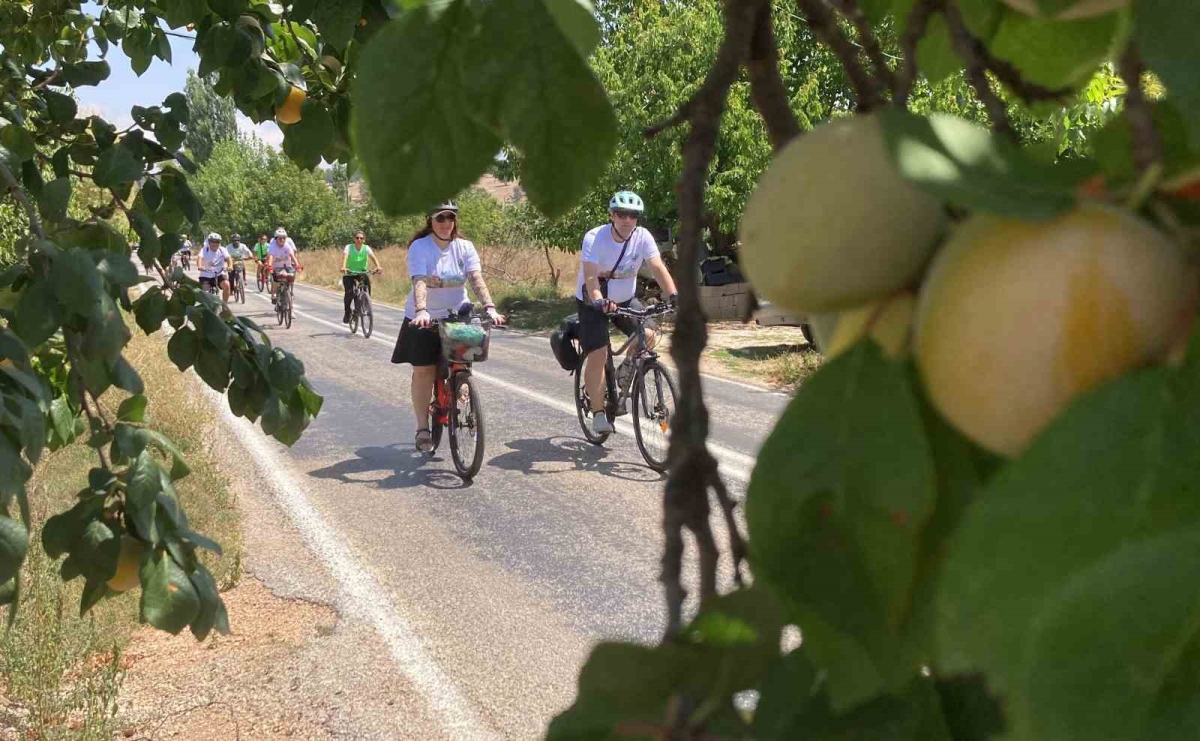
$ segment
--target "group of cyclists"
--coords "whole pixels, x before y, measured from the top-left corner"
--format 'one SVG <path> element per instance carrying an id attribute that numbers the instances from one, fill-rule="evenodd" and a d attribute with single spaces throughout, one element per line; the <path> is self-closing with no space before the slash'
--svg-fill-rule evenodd
<path id="1" fill-rule="evenodd" d="M 246 280 L 246 261 L 253 261 L 259 276 L 265 278 L 273 301 L 276 295 L 278 282 L 291 277 L 304 268 L 298 260 L 296 246 L 283 227 L 275 230 L 273 239 L 269 240 L 267 234 L 260 234 L 257 242 L 252 249 L 242 242 L 239 233 L 232 234 L 228 246 L 224 244 L 222 236 L 214 231 L 207 235 L 202 246 L 195 256 L 199 273 L 199 284 L 206 290 L 220 291 L 223 302 L 228 303 L 230 293 Z M 185 233 L 180 250 L 176 254 L 179 263 L 187 270 L 192 254 L 193 244 Z"/>
<path id="2" fill-rule="evenodd" d="M 425 225 L 408 242 L 407 265 L 412 288 L 405 302 L 404 318 L 390 362 L 412 364 L 411 394 L 416 425 L 415 446 L 424 453 L 433 449 L 428 407 L 442 351 L 439 333 L 428 331 L 433 321 L 468 303 L 467 283 L 495 325 L 506 322 L 493 301 L 484 278 L 480 256 L 473 243 L 459 231 L 459 207 L 450 200 L 427 212 Z M 643 308 L 635 296 L 639 269 L 646 263 L 672 306 L 677 299 L 677 287 L 649 230 L 638 224 L 644 212 L 644 201 L 630 190 L 615 193 L 608 203 L 608 222 L 589 230 L 583 239 L 575 293 L 579 322 L 578 340 L 584 355 L 584 380 L 592 406 L 592 430 L 597 434 L 612 434 L 612 423 L 602 409 L 610 321 L 628 337 L 635 331 L 635 321 L 614 315 L 618 307 Z M 234 233 L 225 247 L 220 234 L 210 232 L 197 256 L 201 285 L 221 292 L 223 302 L 228 302 L 232 281 L 245 280 L 245 261 L 250 260 L 268 276 L 273 302 L 279 280 L 291 278 L 302 269 L 294 243 L 283 227 L 276 229 L 272 240 L 262 233 L 251 250 Z M 370 292 L 370 274 L 382 272 L 382 266 L 360 230 L 343 250 L 344 323 L 350 322 L 353 281 L 362 280 Z M 652 319 L 646 323 L 646 342 L 652 348 L 656 338 Z M 181 256 L 191 252 L 191 243 L 185 235 Z"/>

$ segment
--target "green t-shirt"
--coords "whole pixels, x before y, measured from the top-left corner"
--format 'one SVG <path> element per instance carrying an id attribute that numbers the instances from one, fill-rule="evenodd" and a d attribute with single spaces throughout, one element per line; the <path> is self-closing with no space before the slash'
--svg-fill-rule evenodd
<path id="1" fill-rule="evenodd" d="M 266 261 L 267 256 L 270 245 L 270 241 L 266 243 L 256 243 L 254 247 L 254 255 L 259 260 Z"/>
<path id="2" fill-rule="evenodd" d="M 372 254 L 372 250 L 368 245 L 364 244 L 361 249 L 357 249 L 351 244 L 346 244 L 344 251 L 344 255 L 346 255 L 346 267 L 348 271 L 358 273 L 365 273 L 368 269 L 368 256 Z"/>

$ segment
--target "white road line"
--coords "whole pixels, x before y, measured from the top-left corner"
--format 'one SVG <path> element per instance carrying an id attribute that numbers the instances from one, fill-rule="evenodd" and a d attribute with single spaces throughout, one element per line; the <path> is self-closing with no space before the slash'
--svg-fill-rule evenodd
<path id="1" fill-rule="evenodd" d="M 779 396 L 785 398 L 791 398 L 790 394 L 761 386 L 707 373 L 701 373 L 702 378 L 762 394 Z M 342 295 L 332 290 L 321 287 L 305 284 L 300 284 L 303 288 L 327 294 L 342 300 Z M 545 336 L 535 332 L 513 330 L 507 330 L 521 338 L 541 338 Z M 388 303 L 373 301 L 374 306 L 383 306 L 399 312 L 404 312 L 404 308 Z M 664 357 L 664 364 L 674 371 L 675 367 L 668 357 Z"/>
<path id="2" fill-rule="evenodd" d="M 451 737 L 469 739 L 499 739 L 499 735 L 482 721 L 469 701 L 426 649 L 414 629 L 401 615 L 399 608 L 386 598 L 384 588 L 355 558 L 343 544 L 344 540 L 310 503 L 302 481 L 279 463 L 279 454 L 248 421 L 235 417 L 230 411 L 224 397 L 204 386 L 209 398 L 220 409 L 245 449 L 249 450 L 263 469 L 272 473 L 268 478 L 276 500 L 282 505 L 312 551 L 324 564 L 340 586 L 348 612 L 365 617 L 386 642 L 392 657 L 405 677 L 410 680 L 432 709 L 435 718 Z"/>
<path id="3" fill-rule="evenodd" d="M 709 450 L 721 465 L 725 473 L 744 483 L 748 482 L 755 463 L 755 457 L 747 455 L 710 441 L 708 445 Z M 546 406 L 559 410 L 573 417 L 577 415 L 574 404 L 537 393 L 521 386 L 481 372 L 472 367 L 472 375 L 475 377 Z M 330 322 L 298 309 L 292 308 L 295 314 L 335 329 L 346 331 L 346 326 Z M 618 430 L 624 434 L 634 435 L 633 425 L 624 418 L 617 418 L 616 423 Z M 394 345 L 393 341 L 373 335 L 370 340 L 390 347 Z M 265 297 L 259 297 L 266 302 L 270 300 Z"/>

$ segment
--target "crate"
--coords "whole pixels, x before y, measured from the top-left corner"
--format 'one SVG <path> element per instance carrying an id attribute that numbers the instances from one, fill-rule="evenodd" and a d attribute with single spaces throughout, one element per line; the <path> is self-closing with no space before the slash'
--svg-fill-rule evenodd
<path id="1" fill-rule="evenodd" d="M 749 284 L 745 282 L 741 282 L 717 286 L 697 286 L 699 302 L 706 316 L 709 321 L 740 321 L 745 317 L 750 299 L 750 291 Z"/>

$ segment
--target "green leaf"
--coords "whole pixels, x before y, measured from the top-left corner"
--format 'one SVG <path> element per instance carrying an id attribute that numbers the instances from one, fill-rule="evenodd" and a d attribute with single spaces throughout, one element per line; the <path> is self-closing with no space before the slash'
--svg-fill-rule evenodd
<path id="1" fill-rule="evenodd" d="M 591 0 L 542 0 L 547 11 L 551 14 L 563 35 L 570 40 L 579 56 L 586 59 L 596 47 L 601 37 L 595 9 Z"/>
<path id="2" fill-rule="evenodd" d="M 138 428 L 133 430 L 133 437 L 137 442 L 139 451 L 147 445 L 153 445 L 164 455 L 171 458 L 172 464 L 169 474 L 172 480 L 178 480 L 185 477 L 190 473 L 190 469 L 186 463 L 180 450 L 171 440 L 161 433 L 155 430 L 147 428 Z M 119 423 L 116 428 L 127 427 L 126 425 Z"/>
<path id="3" fill-rule="evenodd" d="M 205 0 L 173 0 L 165 4 L 165 18 L 169 27 L 175 29 L 190 23 L 199 23 L 209 11 Z"/>
<path id="4" fill-rule="evenodd" d="M 1161 369 L 1130 374 L 1077 401 L 1039 436 L 1022 456 L 1002 469 L 969 508 L 952 542 L 940 582 L 938 597 L 938 650 L 941 668 L 949 673 L 986 672 L 990 685 L 1008 701 L 1026 687 L 1036 632 L 1049 618 L 1044 610 L 1068 596 L 1081 579 L 1141 541 L 1200 522 L 1200 486 L 1194 473 L 1200 469 L 1200 396 L 1195 369 L 1186 365 L 1176 374 Z M 1111 590 L 1112 599 L 1125 599 L 1125 590 Z M 1066 655 L 1064 661 L 1082 660 L 1077 652 Z"/>
<path id="5" fill-rule="evenodd" d="M 110 469 L 97 467 L 89 470 L 88 477 L 88 484 L 89 488 L 95 495 L 106 496 L 110 493 L 113 484 L 117 483 L 117 477 Z"/>
<path id="6" fill-rule="evenodd" d="M 95 86 L 109 77 L 111 70 L 107 61 L 86 61 L 74 64 L 64 64 L 60 66 L 60 74 L 62 79 L 72 87 Z"/>
<path id="7" fill-rule="evenodd" d="M 28 284 L 22 293 L 16 309 L 16 316 L 12 328 L 28 347 L 35 348 L 51 337 L 59 329 L 59 315 L 58 304 L 51 281 L 41 279 Z"/>
<path id="8" fill-rule="evenodd" d="M 492 4 L 482 23 L 486 33 L 475 56 L 487 65 L 478 71 L 481 89 L 479 96 L 492 109 L 507 139 L 524 154 L 521 178 L 522 186 L 535 206 L 549 217 L 561 215 L 579 199 L 603 171 L 616 143 L 617 120 L 602 85 L 586 62 L 560 30 L 543 0 L 515 0 L 505 4 Z"/>
<path id="9" fill-rule="evenodd" d="M 158 331 L 166 317 L 168 300 L 159 287 L 154 286 L 141 296 L 134 305 L 135 316 L 139 327 L 148 335 Z"/>
<path id="10" fill-rule="evenodd" d="M 813 741 L 839 741 L 843 739 L 887 739 L 891 741 L 950 741 L 951 737 L 943 720 L 932 680 L 916 677 L 899 693 L 880 696 L 842 713 L 834 711 L 829 701 L 827 688 L 820 672 L 803 650 L 797 649 L 778 661 L 763 686 L 754 719 L 755 738 L 761 741 L 788 741 L 801 738 Z"/>
<path id="11" fill-rule="evenodd" d="M 271 384 L 282 395 L 286 395 L 299 383 L 305 372 L 304 365 L 296 356 L 276 347 L 272 352 L 268 374 Z"/>
<path id="12" fill-rule="evenodd" d="M 147 400 L 145 396 L 139 395 L 134 395 L 124 400 L 119 406 L 117 412 L 117 416 L 119 420 L 127 422 L 142 423 L 145 421 L 145 411 L 147 404 Z"/>
<path id="13" fill-rule="evenodd" d="M 948 25 L 943 15 L 935 13 L 928 19 L 926 34 L 920 38 L 917 49 L 917 59 L 920 70 L 926 77 L 931 85 L 935 85 L 960 72 L 963 67 L 962 61 L 953 48 Z"/>
<path id="14" fill-rule="evenodd" d="M 171 182 L 174 186 L 169 192 L 179 210 L 188 221 L 195 225 L 199 224 L 203 217 L 203 207 L 194 194 L 187 182 L 181 177 L 164 178 L 163 183 Z M 164 196 L 169 194 L 165 191 Z"/>
<path id="15" fill-rule="evenodd" d="M 994 55 L 1015 65 L 1026 80 L 1051 88 L 1074 87 L 1087 81 L 1101 63 L 1115 53 L 1114 45 L 1120 26 L 1120 17 L 1116 14 L 1107 14 L 1091 18 L 1068 21 L 1053 21 L 1034 17 L 1018 12 L 1008 12 L 1002 17 L 998 30 L 988 47 Z"/>
<path id="16" fill-rule="evenodd" d="M 115 576 L 120 550 L 120 538 L 107 523 L 99 519 L 93 519 L 85 527 L 71 550 L 83 573 L 90 581 L 94 579 L 104 582 Z"/>
<path id="17" fill-rule="evenodd" d="M 73 97 L 55 91 L 43 89 L 40 93 L 45 101 L 52 121 L 59 124 L 64 124 L 74 119 L 77 114 L 77 104 Z"/>
<path id="18" fill-rule="evenodd" d="M 81 602 L 80 606 L 79 617 L 82 618 L 97 604 L 110 594 L 105 579 L 93 578 L 86 581 L 81 595 Z"/>
<path id="19" fill-rule="evenodd" d="M 39 210 L 43 218 L 49 222 L 61 222 L 66 219 L 68 206 L 70 201 L 72 190 L 70 179 L 66 176 L 51 181 L 45 185 L 37 198 Z"/>
<path id="20" fill-rule="evenodd" d="M 283 147 L 286 154 L 306 169 L 313 169 L 320 163 L 322 154 L 333 139 L 335 134 L 333 120 L 323 104 L 311 98 L 304 100 L 301 111 L 301 119 L 296 124 L 283 126 L 285 137 Z"/>
<path id="21" fill-rule="evenodd" d="M 75 541 L 81 536 L 90 522 L 101 515 L 104 505 L 104 499 L 100 497 L 91 497 L 77 502 L 71 509 L 54 515 L 47 519 L 42 529 L 41 537 L 43 549 L 49 558 L 56 559 L 71 550 Z"/>
<path id="22" fill-rule="evenodd" d="M 1193 9 L 1172 0 L 1137 0 L 1133 5 L 1133 38 L 1143 59 L 1168 89 L 1170 101 L 1178 106 L 1184 113 L 1194 140 L 1200 143 L 1200 83 L 1194 71 L 1200 66 L 1200 51 L 1195 43 L 1197 27 Z"/>
<path id="23" fill-rule="evenodd" d="M 168 357 L 180 371 L 185 371 L 195 363 L 199 350 L 199 342 L 193 330 L 187 326 L 175 331 L 168 343 Z"/>
<path id="24" fill-rule="evenodd" d="M 316 24 L 323 42 L 339 50 L 344 50 L 354 34 L 362 14 L 362 0 L 323 0 L 314 6 L 310 18 Z"/>
<path id="25" fill-rule="evenodd" d="M 11 331 L 7 329 L 0 329 L 0 358 L 12 360 L 16 365 L 23 366 L 27 366 L 29 362 L 29 354 L 27 349 L 17 336 Z M 42 396 L 38 392 L 35 396 Z"/>
<path id="26" fill-rule="evenodd" d="M 474 18 L 466 0 L 457 0 L 434 20 L 425 9 L 415 10 L 383 26 L 366 45 L 358 61 L 358 74 L 352 88 L 352 99 L 373 101 L 371 105 L 353 107 L 352 134 L 358 159 L 362 162 L 374 200 L 387 214 L 398 215 L 424 212 L 430 204 L 452 196 L 473 183 L 489 166 L 502 144 L 490 126 L 465 113 L 479 107 L 464 67 L 467 56 L 476 52 L 471 41 Z M 403 76 L 391 74 L 394 69 L 410 70 Z M 420 171 L 422 177 L 410 177 Z"/>
<path id="27" fill-rule="evenodd" d="M 126 474 L 126 512 L 137 535 L 148 542 L 156 544 L 160 542 L 160 534 L 156 527 L 156 500 L 161 489 L 159 467 L 149 451 L 143 450 L 130 466 Z"/>
<path id="28" fill-rule="evenodd" d="M 75 248 L 89 250 L 114 252 L 128 254 L 128 244 L 122 234 L 108 221 L 101 220 L 74 225 L 70 228 L 56 234 L 56 243 L 64 250 Z"/>
<path id="29" fill-rule="evenodd" d="M 988 694 L 985 680 L 980 674 L 947 678 L 939 678 L 936 683 L 944 718 L 954 741 L 987 741 L 1002 734 L 1006 728 L 1003 711 L 998 701 Z"/>
<path id="30" fill-rule="evenodd" d="M 141 395 L 144 391 L 144 383 L 136 370 L 123 356 L 118 356 L 113 363 L 111 370 L 111 380 L 116 387 L 135 395 Z"/>
<path id="31" fill-rule="evenodd" d="M 22 398 L 18 403 L 20 410 L 20 427 L 21 443 L 26 457 L 33 465 L 37 464 L 46 442 L 46 417 L 41 407 L 35 402 L 27 398 Z"/>
<path id="32" fill-rule="evenodd" d="M 21 162 L 32 159 L 37 153 L 36 144 L 31 133 L 20 125 L 10 124 L 0 129 L 0 146 L 8 149 L 11 154 L 15 156 L 17 161 Z"/>
<path id="33" fill-rule="evenodd" d="M 1058 738 L 1066 741 L 1102 738 L 1118 741 L 1153 738 L 1187 739 L 1200 707 L 1196 693 L 1194 655 L 1185 650 L 1200 638 L 1200 587 L 1176 577 L 1200 568 L 1200 529 L 1191 529 L 1116 548 L 1112 554 L 1076 574 L 1038 606 L 1027 645 L 1022 680 L 1009 696 L 1005 706 L 1016 738 Z M 1179 690 L 1191 694 L 1182 703 L 1163 705 L 1164 696 L 1177 691 L 1169 682 L 1178 671 L 1193 675 Z"/>
<path id="34" fill-rule="evenodd" d="M 197 640 L 203 641 L 218 623 L 218 613 L 223 612 L 225 608 L 218 592 L 216 582 L 206 567 L 202 564 L 189 576 L 200 600 L 200 608 L 195 618 L 191 624 L 191 630 Z M 228 635 L 227 619 L 222 630 L 219 626 L 217 631 Z"/>
<path id="35" fill-rule="evenodd" d="M 760 451 L 747 494 L 746 508 L 755 574 L 779 592 L 802 631 L 809 654 L 828 673 L 833 707 L 843 709 L 907 682 L 915 665 L 914 648 L 902 640 L 918 575 L 921 535 L 934 510 L 936 491 L 935 471 L 911 380 L 903 365 L 885 360 L 873 341 L 865 341 L 825 365 L 800 389 Z M 838 574 L 838 588 L 831 588 L 829 574 Z"/>
<path id="36" fill-rule="evenodd" d="M 169 555 L 159 549 L 143 561 L 140 575 L 142 586 L 140 612 L 142 620 L 161 630 L 177 635 L 195 619 L 200 610 L 201 604 L 199 596 L 188 575 Z"/>
<path id="37" fill-rule="evenodd" d="M 50 404 L 50 417 L 52 428 L 57 435 L 62 444 L 68 444 L 74 437 L 73 433 L 74 427 L 75 414 L 71 409 L 67 397 L 63 395 L 55 398 Z"/>
<path id="38" fill-rule="evenodd" d="M 885 142 L 894 163 L 901 174 L 935 196 L 966 208 L 1026 219 L 1049 218 L 1075 205 L 1075 187 L 1093 171 L 1086 168 L 1043 165 L 1032 160 L 1015 145 L 981 126 L 949 115 L 935 114 L 928 118 L 894 110 L 880 113 Z"/>
<path id="39" fill-rule="evenodd" d="M 315 417 L 319 413 L 323 403 L 323 397 L 314 392 L 306 379 L 302 379 L 297 385 L 294 393 L 297 395 L 299 402 L 307 412 L 309 414 Z"/>
<path id="40" fill-rule="evenodd" d="M 4 515 L 0 515 L 0 583 L 4 583 L 16 576 L 26 556 L 29 536 L 26 527 L 21 523 Z"/>
<path id="41" fill-rule="evenodd" d="M 143 173 L 143 164 L 123 143 L 114 146 L 102 152 L 97 159 L 93 174 L 93 178 L 98 186 L 111 188 L 120 184 L 137 180 Z"/>
<path id="42" fill-rule="evenodd" d="M 103 291 L 103 284 L 94 262 L 88 253 L 78 249 L 74 249 L 64 253 L 52 263 L 51 277 L 59 303 L 67 310 L 80 315 L 87 316 Z"/>

